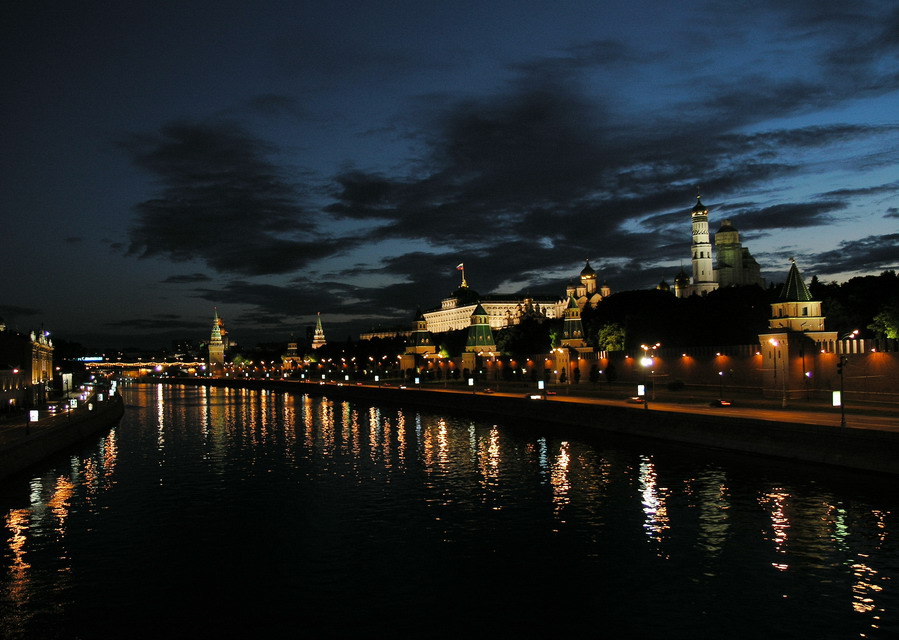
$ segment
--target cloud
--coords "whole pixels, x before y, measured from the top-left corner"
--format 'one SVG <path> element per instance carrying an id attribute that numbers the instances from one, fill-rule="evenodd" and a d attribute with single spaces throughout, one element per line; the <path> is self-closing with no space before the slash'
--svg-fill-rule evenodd
<path id="1" fill-rule="evenodd" d="M 841 242 L 838 249 L 824 252 L 809 257 L 813 262 L 814 266 L 808 269 L 822 275 L 856 272 L 867 272 L 892 269 L 899 269 L 899 234 L 888 234 L 884 235 L 870 236 L 861 239 Z"/>
<path id="2" fill-rule="evenodd" d="M 859 188 L 846 188 L 829 191 L 822 194 L 818 197 L 825 198 L 853 198 L 861 196 L 878 195 L 891 195 L 899 193 L 899 182 L 892 182 L 885 184 Z"/>
<path id="3" fill-rule="evenodd" d="M 202 273 L 194 273 L 192 274 L 183 274 L 171 276 L 161 281 L 162 283 L 171 284 L 176 284 L 193 283 L 211 281 L 210 277 Z"/>
<path id="4" fill-rule="evenodd" d="M 157 331 L 180 330 L 187 332 L 194 332 L 209 328 L 209 323 L 190 320 L 171 314 L 159 314 L 154 317 L 142 317 L 120 320 L 104 323 L 104 326 L 112 328 L 121 328 L 137 330 Z"/>
<path id="5" fill-rule="evenodd" d="M 160 191 L 157 197 L 135 206 L 135 219 L 129 232 L 130 244 L 127 253 L 144 258 L 159 257 L 178 262 L 200 260 L 217 271 L 257 275 L 287 273 L 301 268 L 316 259 L 346 248 L 352 243 L 346 237 L 339 241 L 325 237 L 319 230 L 315 213 L 301 204 L 302 188 L 287 179 L 284 171 L 267 158 L 273 148 L 234 123 L 182 123 L 167 124 L 157 133 L 131 135 L 120 143 L 135 164 L 157 178 Z"/>
<path id="6" fill-rule="evenodd" d="M 303 109 L 295 98 L 286 95 L 269 93 L 255 96 L 248 101 L 247 105 L 250 110 L 256 113 L 267 116 L 287 116 L 297 119 L 304 119 L 308 117 L 308 113 Z"/>
<path id="7" fill-rule="evenodd" d="M 545 56 L 510 65 L 510 68 L 530 78 L 540 78 L 544 80 L 557 81 L 561 78 L 575 77 L 586 70 L 601 69 L 611 70 L 628 68 L 636 64 L 650 62 L 649 55 L 637 51 L 621 41 L 606 39 L 577 44 L 560 51 L 555 56 Z"/>
<path id="8" fill-rule="evenodd" d="M 773 229 L 805 229 L 828 224 L 856 198 L 896 193 L 896 184 L 835 189 L 797 202 L 769 191 L 776 180 L 812 171 L 829 161 L 828 150 L 896 135 L 899 126 L 840 123 L 800 127 L 767 124 L 889 91 L 899 83 L 871 52 L 894 52 L 895 37 L 888 29 L 896 13 L 881 11 L 876 20 L 842 4 L 827 3 L 816 12 L 775 3 L 775 18 L 746 9 L 752 19 L 781 21 L 787 26 L 769 34 L 795 62 L 763 75 L 752 64 L 725 74 L 716 68 L 690 75 L 696 90 L 686 97 L 663 83 L 638 89 L 666 95 L 661 107 L 621 109 L 625 99 L 595 82 L 639 66 L 646 76 L 684 62 L 669 42 L 639 54 L 627 43 L 611 40 L 588 42 L 509 66 L 515 77 L 489 94 L 444 101 L 398 126 L 416 143 L 416 155 L 379 171 L 351 166 L 320 182 L 306 175 L 302 184 L 274 161 L 279 150 L 234 123 L 172 123 L 155 132 L 131 136 L 121 144 L 136 164 L 158 179 L 157 197 L 139 204 L 129 238 L 131 255 L 200 262 L 220 274 L 240 276 L 197 291 L 204 298 L 218 302 L 240 301 L 250 308 L 240 319 L 281 328 L 318 310 L 353 323 L 361 314 L 405 320 L 414 306 L 435 304 L 454 287 L 452 265 L 464 260 L 472 286 L 487 294 L 507 281 L 555 292 L 587 256 L 618 291 L 671 277 L 676 270 L 659 264 L 689 257 L 689 210 L 698 186 L 715 212 L 713 226 L 728 216 L 740 231 L 760 233 Z M 313 58 L 320 74 L 329 68 L 347 77 L 430 67 L 392 49 L 345 59 L 332 47 Z M 409 248 L 360 266 L 315 278 L 308 268 L 371 242 Z M 288 96 L 268 93 L 251 99 L 250 108 L 265 115 L 300 114 L 297 102 Z M 889 254 L 862 240 L 841 247 L 846 254 L 872 265 L 890 262 Z M 721 43 L 706 32 L 691 56 L 714 57 Z M 165 284 L 208 283 L 212 278 L 196 273 L 168 277 Z M 289 285 L 275 284 L 257 277 L 275 274 L 295 275 Z M 854 36 L 845 24 L 858 25 L 868 36 Z M 305 69 L 310 62 L 300 55 L 292 60 Z"/>
<path id="9" fill-rule="evenodd" d="M 832 202 L 800 203 L 788 203 L 755 209 L 751 207 L 729 216 L 735 227 L 741 231 L 766 231 L 778 229 L 791 229 L 812 227 L 827 224 L 833 220 L 831 213 L 846 208 L 847 203 L 842 201 Z"/>
<path id="10" fill-rule="evenodd" d="M 6 305 L 0 304 L 0 318 L 4 319 L 8 326 L 20 318 L 38 316 L 44 312 L 40 309 L 36 308 L 11 305 Z"/>

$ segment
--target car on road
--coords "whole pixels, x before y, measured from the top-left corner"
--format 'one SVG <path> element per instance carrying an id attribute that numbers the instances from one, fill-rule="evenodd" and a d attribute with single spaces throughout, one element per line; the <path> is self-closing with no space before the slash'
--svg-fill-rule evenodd
<path id="1" fill-rule="evenodd" d="M 724 399 L 716 399 L 709 403 L 709 406 L 716 407 L 729 407 L 733 405 L 732 401 Z"/>
<path id="2" fill-rule="evenodd" d="M 631 396 L 626 399 L 626 402 L 636 404 L 642 404 L 645 402 L 644 401 L 643 397 L 639 396 Z"/>

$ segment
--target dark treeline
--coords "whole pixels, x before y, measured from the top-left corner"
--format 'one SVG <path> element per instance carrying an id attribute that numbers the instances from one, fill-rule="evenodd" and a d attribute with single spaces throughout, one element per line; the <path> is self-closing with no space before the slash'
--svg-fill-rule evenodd
<path id="1" fill-rule="evenodd" d="M 814 298 L 823 302 L 827 328 L 843 334 L 858 329 L 862 336 L 899 338 L 899 277 L 894 270 L 884 272 L 877 276 L 862 276 L 853 278 L 841 284 L 834 282 L 827 284 L 820 283 L 814 276 L 808 285 Z"/>

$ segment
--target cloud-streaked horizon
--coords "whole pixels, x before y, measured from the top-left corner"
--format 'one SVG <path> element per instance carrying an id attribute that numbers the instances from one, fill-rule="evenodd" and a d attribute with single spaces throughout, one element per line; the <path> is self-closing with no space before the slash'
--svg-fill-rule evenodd
<path id="1" fill-rule="evenodd" d="M 320 311 L 357 329 L 391 319 L 404 323 L 416 306 L 432 307 L 455 286 L 454 264 L 463 260 L 478 291 L 552 291 L 576 275 L 587 257 L 615 291 L 653 286 L 689 262 L 689 212 L 698 190 L 711 211 L 710 227 L 730 219 L 771 280 L 782 276 L 786 254 L 802 259 L 804 272 L 824 279 L 897 268 L 892 222 L 899 192 L 894 169 L 899 159 L 899 11 L 887 1 L 778 3 L 771 1 L 719 12 L 649 2 L 641 19 L 622 3 L 566 10 L 527 2 L 513 28 L 498 7 L 481 7 L 477 19 L 442 7 L 417 8 L 406 17 L 421 29 L 394 30 L 389 8 L 362 3 L 352 18 L 316 6 L 287 38 L 290 8 L 266 6 L 234 31 L 233 53 L 193 45 L 172 21 L 172 46 L 161 58 L 185 63 L 182 76 L 153 86 L 158 61 L 140 57 L 146 77 L 134 76 L 134 97 L 165 85 L 166 100 L 128 103 L 130 84 L 101 127 L 86 127 L 104 149 L 103 162 L 127 161 L 110 202 L 84 195 L 82 199 L 115 212 L 115 224 L 102 223 L 105 243 L 132 278 L 148 275 L 147 303 L 202 319 L 210 303 L 229 306 L 247 327 L 286 328 Z M 91 227 L 65 230 L 69 251 L 91 250 Z M 226 74 L 208 65 L 222 57 L 232 65 Z M 262 25 L 270 46 L 255 49 Z M 126 327 L 124 316 L 106 326 Z"/>

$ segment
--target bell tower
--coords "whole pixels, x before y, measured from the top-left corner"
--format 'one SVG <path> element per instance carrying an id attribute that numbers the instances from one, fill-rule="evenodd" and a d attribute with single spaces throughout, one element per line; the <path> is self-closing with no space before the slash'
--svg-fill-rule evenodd
<path id="1" fill-rule="evenodd" d="M 708 220 L 708 208 L 701 203 L 701 195 L 697 194 L 697 201 L 691 212 L 692 230 L 692 279 L 691 292 L 700 295 L 704 295 L 718 288 L 713 266 L 712 247 L 710 242 Z"/>

